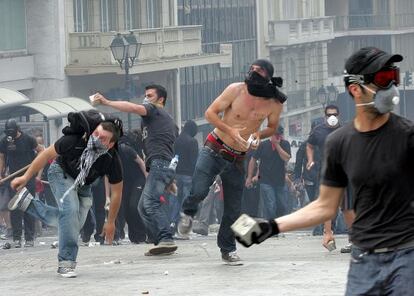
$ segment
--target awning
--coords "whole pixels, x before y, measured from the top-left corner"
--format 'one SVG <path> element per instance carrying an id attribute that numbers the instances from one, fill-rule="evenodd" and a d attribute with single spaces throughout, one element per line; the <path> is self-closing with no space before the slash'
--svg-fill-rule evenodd
<path id="1" fill-rule="evenodd" d="M 5 88 L 0 88 L 0 110 L 19 105 L 31 101 L 25 95 L 17 91 L 12 90 Z"/>
<path id="2" fill-rule="evenodd" d="M 67 98 L 39 101 L 27 103 L 22 104 L 18 106 L 14 106 L 10 108 L 0 108 L 0 120 L 4 120 L 10 118 L 30 115 L 40 113 L 45 116 L 46 119 L 50 120 L 65 117 L 70 112 L 75 112 L 85 110 L 93 109 L 95 108 L 85 100 L 79 98 L 73 97 L 67 97 Z"/>

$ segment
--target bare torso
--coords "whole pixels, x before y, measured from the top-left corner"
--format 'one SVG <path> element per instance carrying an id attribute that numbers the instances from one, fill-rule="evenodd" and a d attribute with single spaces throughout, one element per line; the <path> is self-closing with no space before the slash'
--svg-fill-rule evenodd
<path id="1" fill-rule="evenodd" d="M 225 109 L 223 113 L 222 121 L 231 127 L 241 129 L 240 134 L 246 141 L 250 135 L 258 131 L 264 120 L 277 108 L 280 103 L 272 99 L 265 99 L 253 96 L 248 93 L 246 83 L 237 83 L 236 87 L 237 91 L 237 96 L 230 106 Z M 215 127 L 214 131 L 225 144 L 236 150 L 242 151 L 246 151 L 246 148 L 242 146 L 222 131 Z"/>

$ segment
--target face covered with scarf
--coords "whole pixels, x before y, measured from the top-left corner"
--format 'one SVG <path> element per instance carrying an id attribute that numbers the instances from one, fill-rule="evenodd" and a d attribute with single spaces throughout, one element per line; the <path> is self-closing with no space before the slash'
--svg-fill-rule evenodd
<path id="1" fill-rule="evenodd" d="M 274 69 L 271 63 L 266 60 L 260 59 L 253 62 L 251 66 L 248 74 L 245 80 L 249 94 L 254 96 L 261 97 L 267 99 L 276 99 L 283 103 L 288 98 L 284 94 L 277 89 L 277 87 L 281 87 L 283 83 L 283 79 L 279 77 L 272 77 L 273 75 Z"/>
<path id="2" fill-rule="evenodd" d="M 75 181 L 75 187 L 83 186 L 91 168 L 93 164 L 98 158 L 104 154 L 116 144 L 112 141 L 113 133 L 104 129 L 102 125 L 98 125 L 98 126 L 91 135 L 88 140 L 87 146 L 83 152 L 81 156 L 80 162 L 79 166 L 80 172 Z"/>

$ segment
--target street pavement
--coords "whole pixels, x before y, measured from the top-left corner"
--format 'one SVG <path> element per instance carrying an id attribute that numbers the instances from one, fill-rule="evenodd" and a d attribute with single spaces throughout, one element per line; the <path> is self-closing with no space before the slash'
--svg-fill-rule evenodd
<path id="1" fill-rule="evenodd" d="M 50 244 L 58 238 L 51 236 L 37 238 L 35 248 L 0 250 L 0 295 L 6 296 L 13 295 L 81 295 L 85 296 L 98 295 L 170 295 L 221 295 L 225 296 L 304 295 L 318 296 L 323 295 L 344 295 L 349 259 L 349 254 L 340 254 L 339 249 L 347 243 L 347 237 L 343 235 L 336 237 L 337 250 L 330 253 L 321 246 L 321 237 L 311 236 L 309 231 L 299 231 L 285 234 L 284 236 L 270 239 L 261 244 L 248 248 L 239 245 L 238 253 L 245 263 L 241 266 L 227 266 L 221 260 L 220 253 L 216 243 L 216 235 L 202 236 L 192 235 L 190 240 L 177 240 L 178 250 L 174 255 L 159 257 L 145 257 L 144 252 L 151 246 L 146 244 L 133 245 L 126 242 L 119 246 L 83 246 L 79 248 L 78 264 L 77 269 L 78 277 L 71 279 L 57 277 L 57 249 L 51 249 Z"/>

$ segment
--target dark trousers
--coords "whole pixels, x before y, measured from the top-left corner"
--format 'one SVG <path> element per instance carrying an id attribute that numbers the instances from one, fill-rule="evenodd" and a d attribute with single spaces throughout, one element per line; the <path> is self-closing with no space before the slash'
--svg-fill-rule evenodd
<path id="1" fill-rule="evenodd" d="M 24 225 L 24 236 L 26 241 L 34 241 L 35 223 L 35 218 L 25 212 L 18 210 L 15 211 L 11 211 L 10 214 L 13 236 L 13 240 L 21 240 L 23 231 L 23 223 Z M 34 198 L 35 194 L 35 184 L 34 179 L 31 179 L 26 186 L 26 187 Z M 14 195 L 16 192 L 11 189 L 11 195 Z"/>
<path id="2" fill-rule="evenodd" d="M 128 181 L 124 182 L 122 200 L 121 204 L 116 221 L 116 227 L 115 240 L 123 239 L 125 237 L 124 228 L 126 222 L 128 225 L 128 237 L 131 242 L 136 243 L 144 242 L 146 238 L 145 226 L 139 214 L 138 209 L 138 204 L 141 197 L 142 191 L 144 184 L 135 184 Z"/>
<path id="3" fill-rule="evenodd" d="M 93 204 L 88 214 L 85 222 L 81 231 L 82 241 L 87 242 L 89 241 L 91 236 L 95 230 L 96 231 L 94 237 L 96 242 L 103 242 L 104 238 L 99 235 L 102 233 L 103 226 L 105 222 L 105 210 L 104 208 L 106 200 L 104 181 L 102 177 L 92 188 Z"/>
<path id="4" fill-rule="evenodd" d="M 258 210 L 259 210 L 260 192 L 260 188 L 256 183 L 253 187 L 249 188 L 244 187 L 243 193 L 242 204 L 242 213 L 245 213 L 253 217 L 259 217 Z"/>

